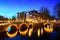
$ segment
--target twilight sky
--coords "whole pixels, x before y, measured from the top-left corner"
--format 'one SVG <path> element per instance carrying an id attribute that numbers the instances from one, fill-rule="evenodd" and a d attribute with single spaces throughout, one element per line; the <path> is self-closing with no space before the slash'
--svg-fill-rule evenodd
<path id="1" fill-rule="evenodd" d="M 55 3 L 60 2 L 60 0 L 0 0 L 0 15 L 10 18 L 13 16 L 16 16 L 17 14 L 17 12 L 25 11 L 34 10 L 32 9 L 38 10 L 43 6 L 48 8 L 50 10 L 50 14 L 53 15 L 53 7 L 57 4 Z"/>

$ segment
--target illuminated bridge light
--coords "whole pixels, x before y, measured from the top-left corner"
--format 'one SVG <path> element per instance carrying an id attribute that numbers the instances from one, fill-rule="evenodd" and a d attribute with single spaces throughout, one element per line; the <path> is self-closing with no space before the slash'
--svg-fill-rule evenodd
<path id="1" fill-rule="evenodd" d="M 7 32 L 6 33 L 9 38 L 12 38 L 16 36 L 18 31 L 17 28 L 18 30 L 17 25 L 13 24 L 14 25 L 9 25 L 7 29 Z"/>
<path id="2" fill-rule="evenodd" d="M 19 33 L 24 36 L 27 34 L 28 30 L 28 25 L 26 23 L 22 23 L 21 25 L 20 23 L 19 29 Z"/>
<path id="3" fill-rule="evenodd" d="M 56 22 L 56 20 L 53 21 Z"/>

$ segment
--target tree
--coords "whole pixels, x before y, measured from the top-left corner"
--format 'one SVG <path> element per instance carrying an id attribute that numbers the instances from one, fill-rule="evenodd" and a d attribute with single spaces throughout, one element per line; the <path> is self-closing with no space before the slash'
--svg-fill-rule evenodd
<path id="1" fill-rule="evenodd" d="M 8 20 L 7 16 L 6 18 L 5 16 L 5 20 Z"/>
<path id="2" fill-rule="evenodd" d="M 23 19 L 25 20 L 26 18 L 26 12 L 24 11 L 22 12 L 20 12 L 20 19 L 24 20 Z"/>
<path id="3" fill-rule="evenodd" d="M 0 20 L 4 20 L 4 16 L 1 16 L 0 14 Z"/>
<path id="4" fill-rule="evenodd" d="M 41 15 L 40 13 L 41 18 L 46 19 L 50 19 L 50 17 L 51 17 L 48 9 L 43 7 L 40 9 L 40 11 Z"/>
<path id="5" fill-rule="evenodd" d="M 57 3 L 54 8 L 54 13 L 56 13 L 58 17 L 59 20 L 60 18 L 60 3 Z"/>
<path id="6" fill-rule="evenodd" d="M 12 20 L 16 20 L 16 17 L 14 16 L 13 15 Z"/>

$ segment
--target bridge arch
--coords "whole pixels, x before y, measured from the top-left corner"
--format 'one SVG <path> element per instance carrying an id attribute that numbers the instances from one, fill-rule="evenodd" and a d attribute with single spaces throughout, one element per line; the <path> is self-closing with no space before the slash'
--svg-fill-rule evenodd
<path id="1" fill-rule="evenodd" d="M 26 23 L 21 23 L 19 26 L 19 33 L 24 36 L 27 34 L 29 25 Z"/>
<path id="2" fill-rule="evenodd" d="M 17 28 L 18 30 L 18 28 L 16 24 L 11 24 L 7 27 L 6 31 L 8 31 L 6 33 L 8 37 L 12 38 L 16 36 L 18 32 Z M 11 29 L 10 31 L 12 32 L 9 32 L 8 30 Z M 15 32 L 14 33 L 14 31 L 15 31 Z"/>
<path id="3" fill-rule="evenodd" d="M 44 23 L 44 30 L 49 33 L 52 32 L 53 32 L 53 24 L 51 23 Z"/>

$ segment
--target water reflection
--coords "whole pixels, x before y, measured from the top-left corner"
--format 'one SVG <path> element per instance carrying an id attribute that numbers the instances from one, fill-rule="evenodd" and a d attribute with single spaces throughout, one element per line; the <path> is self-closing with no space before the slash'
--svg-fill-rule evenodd
<path id="1" fill-rule="evenodd" d="M 56 40 L 56 39 L 58 36 L 58 32 L 56 31 L 52 31 L 54 32 L 50 33 L 49 40 Z"/>
<path id="2" fill-rule="evenodd" d="M 19 33 L 14 37 L 12 38 L 6 37 L 6 32 L 2 33 L 0 33 L 0 37 L 1 39 L 0 40 L 60 40 L 60 28 L 56 27 L 58 28 L 54 28 L 53 32 L 50 33 L 46 32 L 43 30 L 44 31 L 42 36 L 41 34 L 39 38 L 37 35 L 37 31 L 38 30 L 34 31 L 36 29 L 34 29 L 32 34 L 30 38 L 28 35 L 28 34 L 25 36 L 20 35 Z"/>
<path id="3" fill-rule="evenodd" d="M 28 36 L 23 36 L 17 35 L 16 37 L 12 38 L 5 38 L 2 40 L 28 40 Z"/>
<path id="4" fill-rule="evenodd" d="M 51 33 L 47 33 L 45 32 L 43 36 L 38 37 L 34 32 L 33 34 L 30 38 L 28 35 L 24 36 L 19 35 L 19 34 L 15 37 L 11 38 L 5 37 L 7 38 L 3 38 L 3 40 L 57 40 L 59 35 L 59 32 L 55 30 Z"/>

